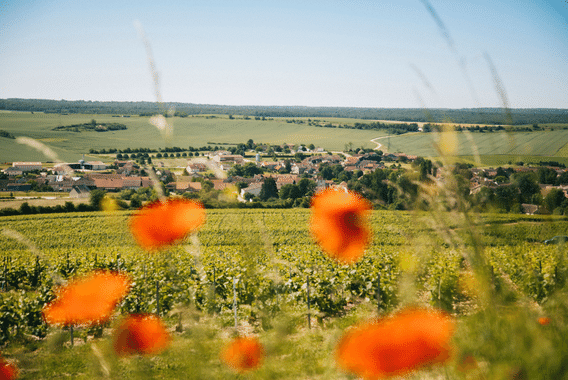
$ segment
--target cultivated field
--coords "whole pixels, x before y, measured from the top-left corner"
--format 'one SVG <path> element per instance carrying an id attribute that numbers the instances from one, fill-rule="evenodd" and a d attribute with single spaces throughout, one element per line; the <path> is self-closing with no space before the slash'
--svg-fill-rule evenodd
<path id="1" fill-rule="evenodd" d="M 262 367 L 246 376 L 250 379 L 350 379 L 354 378 L 337 368 L 334 358 L 336 345 L 345 328 L 377 315 L 377 293 L 379 289 L 381 313 L 389 313 L 405 305 L 435 306 L 446 310 L 458 318 L 454 355 L 446 367 L 419 372 L 408 379 L 502 378 L 499 371 L 516 371 L 519 362 L 530 379 L 545 368 L 554 379 L 562 370 L 568 351 L 561 343 L 568 330 L 564 289 L 568 273 L 565 246 L 543 244 L 541 240 L 556 235 L 568 235 L 568 221 L 562 217 L 511 215 L 482 215 L 466 218 L 454 213 L 445 214 L 375 211 L 370 215 L 374 238 L 362 261 L 352 266 L 339 265 L 327 258 L 310 237 L 308 209 L 284 210 L 208 210 L 206 223 L 198 234 L 199 246 L 190 239 L 161 253 L 147 254 L 137 247 L 128 230 L 129 212 L 102 212 L 2 217 L 4 232 L 0 237 L 1 311 L 7 316 L 0 325 L 0 338 L 9 345 L 2 351 L 18 361 L 22 379 L 49 379 L 55 376 L 88 379 L 96 378 L 169 379 L 240 378 L 219 360 L 219 351 L 234 333 L 235 295 L 238 330 L 243 334 L 257 334 L 266 350 Z M 75 329 L 75 348 L 69 348 L 69 332 L 44 325 L 40 311 L 58 282 L 98 268 L 126 271 L 134 279 L 133 288 L 120 306 L 117 316 L 135 312 L 157 312 L 157 301 L 172 337 L 172 345 L 162 354 L 147 358 L 119 359 L 113 356 L 110 333 L 118 318 L 105 327 L 101 337 L 93 339 L 96 329 Z M 474 278 L 472 269 L 462 258 L 475 263 L 474 257 L 483 257 L 492 269 L 492 278 Z M 473 355 L 477 364 L 464 375 L 462 361 Z M 541 315 L 551 318 L 550 326 L 541 326 L 536 321 Z M 488 308 L 484 297 L 486 290 L 492 299 Z M 155 295 L 159 283 L 160 297 Z"/>
<path id="2" fill-rule="evenodd" d="M 69 115 L 16 112 L 1 112 L 0 117 L 0 130 L 4 130 L 16 136 L 26 136 L 39 140 L 56 152 L 62 161 L 77 161 L 84 153 L 88 159 L 89 149 L 128 148 L 152 148 L 156 149 L 164 147 L 164 141 L 156 127 L 150 124 L 149 117 L 134 116 L 127 118 L 112 117 L 111 115 Z M 255 141 L 273 144 L 296 143 L 313 144 L 329 150 L 343 150 L 346 143 L 352 142 L 354 147 L 365 147 L 370 148 L 376 146 L 368 140 L 385 134 L 380 131 L 366 131 L 332 128 L 321 128 L 303 124 L 287 123 L 285 119 L 279 118 L 264 121 L 244 120 L 240 117 L 230 120 L 224 115 L 211 118 L 205 116 L 167 119 L 173 124 L 173 136 L 167 145 L 185 148 L 189 146 L 197 147 L 214 144 L 208 143 L 244 143 L 251 138 Z M 23 161 L 47 161 L 45 156 L 31 148 L 15 143 L 13 139 L 0 138 L 0 162 Z M 81 132 L 53 131 L 52 128 L 62 125 L 70 125 L 90 122 L 92 118 L 101 123 L 119 122 L 126 125 L 128 130 L 101 132 Z M 354 123 L 354 119 L 330 119 L 329 122 L 334 123 L 339 120 L 343 123 Z M 323 122 L 328 119 L 318 119 Z"/>
<path id="3" fill-rule="evenodd" d="M 444 147 L 446 154 L 451 153 L 460 156 L 506 156 L 507 161 L 522 161 L 522 157 L 543 157 L 542 160 L 559 160 L 567 157 L 568 130 L 556 130 L 552 131 L 518 132 L 470 133 L 465 132 L 457 133 L 415 133 L 389 137 L 390 152 L 401 152 L 424 157 L 437 157 L 441 155 L 436 146 Z M 386 138 L 379 141 L 386 147 L 387 143 Z M 490 158 L 491 162 L 495 162 L 495 158 Z"/>

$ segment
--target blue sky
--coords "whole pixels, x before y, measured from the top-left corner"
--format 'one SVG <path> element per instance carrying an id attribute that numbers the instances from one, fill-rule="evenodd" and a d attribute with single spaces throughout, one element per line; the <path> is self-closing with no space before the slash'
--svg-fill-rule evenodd
<path id="1" fill-rule="evenodd" d="M 160 81 L 160 91 L 164 101 L 235 105 L 285 105 L 371 107 L 500 107 L 505 100 L 495 89 L 496 74 L 505 89 L 508 105 L 514 108 L 544 107 L 549 108 L 568 108 L 568 0 L 428 0 L 434 12 L 428 11 L 426 0 L 372 1 L 275 0 L 101 1 L 0 1 L 0 98 L 18 97 L 77 100 L 155 101 L 156 97 L 144 44 L 134 25 L 139 21 L 151 46 Z M 495 67 L 493 74 L 487 56 Z"/>

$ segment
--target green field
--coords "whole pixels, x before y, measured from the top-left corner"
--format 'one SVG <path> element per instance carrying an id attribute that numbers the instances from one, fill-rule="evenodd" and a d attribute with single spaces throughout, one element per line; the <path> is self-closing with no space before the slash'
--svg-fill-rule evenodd
<path id="1" fill-rule="evenodd" d="M 338 265 L 327 258 L 312 240 L 309 231 L 309 210 L 208 210 L 206 223 L 197 235 L 201 248 L 188 240 L 161 253 L 149 255 L 136 246 L 127 228 L 130 212 L 104 213 L 100 212 L 3 217 L 0 238 L 0 305 L 4 318 L 0 318 L 0 337 L 6 344 L 2 354 L 18 361 L 22 379 L 80 378 L 106 378 L 102 367 L 109 369 L 110 378 L 203 379 L 215 378 L 242 379 L 219 361 L 219 351 L 234 332 L 233 279 L 238 279 L 236 290 L 239 333 L 258 335 L 267 352 L 262 367 L 243 378 L 258 379 L 354 379 L 336 367 L 333 357 L 337 340 L 348 326 L 377 315 L 377 286 L 380 290 L 381 313 L 389 313 L 405 305 L 427 305 L 442 308 L 456 316 L 459 321 L 455 339 L 456 353 L 446 367 L 418 373 L 408 379 L 464 379 L 458 367 L 464 355 L 474 355 L 480 365 L 473 378 L 502 379 L 497 373 L 514 371 L 520 363 L 530 379 L 546 370 L 549 378 L 564 378 L 568 348 L 562 343 L 568 330 L 565 284 L 568 273 L 565 246 L 543 245 L 543 239 L 556 235 L 568 235 L 568 220 L 562 217 L 499 214 L 473 215 L 375 211 L 370 215 L 374 238 L 363 259 L 353 266 Z M 156 283 L 161 284 L 160 311 L 173 337 L 171 348 L 162 354 L 148 358 L 117 359 L 112 353 L 110 333 L 116 319 L 103 330 L 102 337 L 92 339 L 96 331 L 82 328 L 75 331 L 76 347 L 70 349 L 68 332 L 44 325 L 39 312 L 43 304 L 52 297 L 52 288 L 57 282 L 100 268 L 126 271 L 134 280 L 133 288 L 118 308 L 118 314 L 156 311 Z M 472 285 L 472 266 L 482 257 L 492 268 L 492 279 Z M 543 315 L 552 319 L 550 328 L 537 325 L 536 318 Z M 311 309 L 307 308 L 308 278 Z M 484 289 L 490 293 L 491 300 L 483 299 Z M 311 329 L 306 325 L 309 312 Z"/>
<path id="2" fill-rule="evenodd" d="M 512 157 L 540 156 L 545 157 L 548 161 L 567 156 L 568 130 L 556 130 L 552 131 L 522 132 L 467 133 L 456 133 L 457 139 L 456 156 L 507 156 L 507 161 Z M 387 141 L 387 139 L 378 140 L 382 145 L 390 144 L 389 152 L 401 152 L 424 157 L 435 157 L 440 156 L 435 144 L 439 144 L 442 134 L 436 133 L 415 133 L 390 137 Z M 514 163 L 523 159 L 513 159 Z"/>
<path id="3" fill-rule="evenodd" d="M 343 150 L 347 143 L 352 142 L 354 147 L 376 148 L 370 140 L 388 135 L 386 131 L 371 131 L 336 128 L 324 128 L 309 126 L 306 118 L 279 118 L 263 121 L 251 119 L 246 121 L 240 115 L 231 120 L 226 115 L 215 115 L 168 119 L 173 125 L 173 136 L 168 142 L 164 140 L 157 129 L 149 121 L 149 117 L 134 116 L 127 118 L 112 117 L 111 115 L 51 114 L 6 111 L 0 113 L 0 128 L 16 136 L 27 136 L 38 140 L 56 152 L 61 161 L 76 161 L 85 153 L 90 160 L 96 157 L 88 155 L 89 149 L 160 148 L 166 146 L 197 147 L 219 143 L 244 143 L 251 137 L 255 142 L 272 144 L 297 143 L 313 144 L 331 151 Z M 564 130 L 565 125 L 555 125 L 555 131 L 480 133 L 457 133 L 457 147 L 455 154 L 464 160 L 485 165 L 499 165 L 518 162 L 558 161 L 566 163 L 568 159 L 568 130 Z M 434 133 L 411 133 L 378 140 L 383 151 L 399 152 L 426 157 L 438 157 L 437 144 L 441 135 Z M 0 162 L 25 161 L 49 161 L 43 154 L 30 147 L 16 143 L 13 139 L 0 138 Z M 123 131 L 85 132 L 52 131 L 56 126 L 88 123 L 93 119 L 100 123 L 121 122 L 129 128 Z M 351 125 L 357 122 L 369 123 L 369 120 L 330 118 L 311 118 L 323 124 Z M 286 120 L 303 120 L 304 124 L 290 123 Z"/>
<path id="4" fill-rule="evenodd" d="M 17 136 L 24 136 L 36 139 L 53 149 L 62 161 L 76 161 L 90 149 L 127 148 L 162 148 L 166 146 L 176 146 L 184 148 L 206 146 L 209 142 L 222 143 L 243 143 L 252 138 L 255 142 L 275 144 L 290 143 L 314 144 L 327 150 L 343 150 L 346 143 L 352 142 L 354 147 L 364 147 L 371 148 L 376 146 L 368 140 L 384 135 L 382 131 L 367 131 L 333 128 L 321 128 L 303 124 L 287 123 L 285 119 L 279 118 L 263 121 L 247 120 L 237 117 L 230 121 L 226 115 L 209 118 L 204 116 L 181 118 L 176 117 L 167 119 L 173 124 L 173 136 L 170 141 L 164 141 L 157 128 L 150 124 L 149 117 L 138 117 L 120 118 L 109 115 L 86 115 L 74 114 L 70 115 L 16 112 L 1 112 L 0 117 L 0 129 Z M 0 162 L 25 161 L 47 161 L 46 157 L 33 149 L 16 143 L 13 139 L 0 138 Z M 93 132 L 80 132 L 52 131 L 53 127 L 91 122 L 92 118 L 101 123 L 109 123 L 118 122 L 126 125 L 128 129 L 123 131 Z M 342 120 L 342 124 L 355 122 L 356 119 L 330 119 L 317 119 L 334 123 Z"/>

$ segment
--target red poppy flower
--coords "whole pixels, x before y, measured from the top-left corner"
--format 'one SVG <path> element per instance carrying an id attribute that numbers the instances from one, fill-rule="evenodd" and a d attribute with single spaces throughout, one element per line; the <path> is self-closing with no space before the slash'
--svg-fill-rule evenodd
<path id="1" fill-rule="evenodd" d="M 539 324 L 544 326 L 549 324 L 551 320 L 549 319 L 551 318 L 545 317 L 539 317 L 541 318 L 537 318 L 539 319 L 537 320 Z"/>
<path id="2" fill-rule="evenodd" d="M 324 251 L 330 256 L 340 262 L 350 264 L 360 259 L 371 240 L 371 231 L 368 225 L 367 216 L 372 207 L 370 203 L 357 193 L 350 191 L 346 192 L 332 189 L 327 189 L 313 196 L 311 202 L 311 231 L 314 238 Z"/>
<path id="3" fill-rule="evenodd" d="M 0 355 L 0 380 L 12 380 L 17 378 L 18 376 L 18 371 L 16 367 L 6 361 Z"/>
<path id="4" fill-rule="evenodd" d="M 228 365 L 237 371 L 242 372 L 256 368 L 259 366 L 263 356 L 263 347 L 257 339 L 253 337 L 239 337 L 232 341 L 229 345 L 225 347 L 221 354 L 221 359 Z"/>
<path id="5" fill-rule="evenodd" d="M 442 312 L 424 309 L 408 309 L 391 317 L 374 322 L 365 324 L 348 331 L 342 338 L 338 346 L 336 357 L 338 364 L 347 371 L 352 372 L 368 380 L 402 375 L 425 365 L 444 362 L 449 358 L 451 351 L 450 342 L 454 329 L 454 323 L 452 319 Z"/>
<path id="6" fill-rule="evenodd" d="M 169 344 L 171 338 L 160 318 L 152 314 L 139 314 L 130 316 L 115 330 L 114 349 L 117 354 L 121 356 L 125 356 L 135 354 L 156 354 L 164 350 Z"/>
<path id="7" fill-rule="evenodd" d="M 89 324 L 105 321 L 109 318 L 117 303 L 126 295 L 130 288 L 130 280 L 128 276 L 122 273 L 101 271 L 95 272 L 83 278 L 74 280 L 57 291 L 56 299 L 49 303 L 43 310 L 44 317 L 47 323 L 56 325 Z"/>
<path id="8" fill-rule="evenodd" d="M 205 210 L 201 203 L 195 201 L 183 199 L 169 199 L 163 202 L 156 201 L 140 209 L 138 213 L 132 216 L 130 223 L 130 229 L 132 233 L 139 245 L 148 250 L 157 249 L 174 243 L 180 240 L 190 233 L 198 229 L 205 222 Z"/>

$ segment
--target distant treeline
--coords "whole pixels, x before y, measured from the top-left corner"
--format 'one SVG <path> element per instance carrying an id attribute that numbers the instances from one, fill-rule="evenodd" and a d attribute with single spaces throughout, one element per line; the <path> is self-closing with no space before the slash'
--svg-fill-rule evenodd
<path id="1" fill-rule="evenodd" d="M 88 131 L 104 132 L 108 131 L 123 130 L 127 129 L 126 125 L 118 123 L 101 123 L 97 124 L 94 120 L 90 123 L 76 124 L 64 126 L 58 126 L 52 129 L 58 131 L 69 131 L 73 132 Z"/>
<path id="2" fill-rule="evenodd" d="M 245 115 L 255 117 L 330 117 L 424 122 L 438 123 L 447 122 L 470 124 L 508 124 L 509 114 L 513 124 L 558 123 L 568 123 L 568 109 L 520 109 L 484 108 L 443 109 L 398 108 L 321 107 L 285 106 L 232 106 L 183 103 L 168 103 L 167 108 L 173 107 L 179 116 L 209 114 Z M 134 115 L 148 115 L 165 112 L 165 109 L 154 102 L 119 102 L 111 101 L 107 102 L 79 100 L 75 101 L 36 99 L 13 99 L 0 99 L 0 110 L 9 110 L 65 114 L 74 113 L 97 114 Z"/>
<path id="3" fill-rule="evenodd" d="M 370 130 L 387 130 L 391 134 L 403 134 L 409 132 L 418 132 L 419 130 L 418 124 L 414 123 L 385 123 L 379 122 L 363 123 L 357 122 L 353 125 L 345 124 L 344 125 L 340 124 L 336 125 L 331 123 L 320 124 L 318 120 L 313 121 L 309 121 L 309 125 L 312 125 L 317 127 L 332 128 L 345 128 L 349 129 Z M 292 120 L 292 122 L 303 123 L 303 120 Z"/>
<path id="4" fill-rule="evenodd" d="M 6 131 L 2 130 L 0 130 L 0 137 L 8 138 L 11 139 L 15 139 L 14 135 L 13 135 L 10 133 Z"/>

